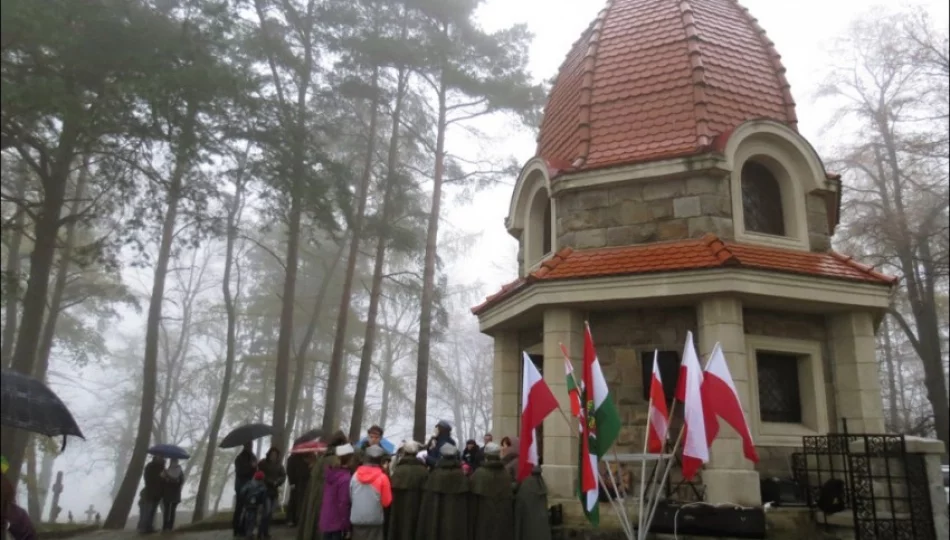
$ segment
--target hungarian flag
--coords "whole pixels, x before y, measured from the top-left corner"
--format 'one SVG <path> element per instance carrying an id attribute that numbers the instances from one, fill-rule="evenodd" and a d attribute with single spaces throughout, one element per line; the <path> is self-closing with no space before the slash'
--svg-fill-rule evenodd
<path id="1" fill-rule="evenodd" d="M 561 349 L 564 357 L 566 377 L 566 382 L 571 409 L 572 417 L 581 419 L 581 411 L 580 390 L 578 387 L 570 357 L 564 345 L 560 344 Z"/>
<path id="2" fill-rule="evenodd" d="M 706 367 L 701 387 L 702 400 L 704 405 L 705 425 L 707 446 L 711 446 L 719 432 L 719 417 L 727 423 L 740 435 L 743 441 L 743 449 L 745 457 L 756 464 L 759 460 L 751 434 L 740 400 L 720 344 L 716 343 Z"/>
<path id="3" fill-rule="evenodd" d="M 682 457 L 682 475 L 687 480 L 692 480 L 703 464 L 707 463 L 709 459 L 708 447 L 706 437 L 704 408 L 701 393 L 701 387 L 703 383 L 703 374 L 693 342 L 692 332 L 687 332 L 677 392 L 677 396 L 684 404 L 684 443 Z"/>
<path id="4" fill-rule="evenodd" d="M 523 364 L 522 411 L 518 471 L 517 478 L 519 482 L 530 475 L 533 468 L 539 464 L 536 430 L 550 413 L 557 409 L 558 404 L 556 399 L 527 353 L 523 353 Z"/>
<path id="5" fill-rule="evenodd" d="M 598 461 L 613 444 L 619 434 L 621 425 L 619 414 L 611 397 L 597 357 L 589 326 L 585 333 L 582 398 L 584 421 L 580 438 L 580 497 L 586 517 L 595 526 L 599 524 L 598 497 L 599 493 L 598 474 Z"/>
<path id="6" fill-rule="evenodd" d="M 648 435 L 647 452 L 656 454 L 662 452 L 668 437 L 669 421 L 669 415 L 658 362 L 658 352 L 655 351 L 650 387 L 650 405 L 648 415 Z"/>

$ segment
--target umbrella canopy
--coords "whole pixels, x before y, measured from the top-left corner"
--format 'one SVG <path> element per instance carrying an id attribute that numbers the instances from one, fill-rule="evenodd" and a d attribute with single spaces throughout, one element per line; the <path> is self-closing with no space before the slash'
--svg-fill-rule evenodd
<path id="1" fill-rule="evenodd" d="M 323 431 L 318 428 L 316 429 L 311 429 L 295 439 L 294 444 L 295 447 L 300 444 L 306 442 L 315 441 L 322 437 Z"/>
<path id="2" fill-rule="evenodd" d="M 238 447 L 263 437 L 272 435 L 274 430 L 272 426 L 264 424 L 247 424 L 236 428 L 226 435 L 218 446 L 225 449 Z"/>
<path id="3" fill-rule="evenodd" d="M 306 441 L 294 446 L 291 451 L 292 454 L 296 454 L 317 453 L 328 448 L 325 443 L 318 441 Z"/>
<path id="4" fill-rule="evenodd" d="M 65 448 L 65 437 L 70 435 L 85 439 L 72 414 L 58 396 L 40 380 L 11 370 L 3 370 L 0 374 L 0 424 L 10 427 L 51 437 L 63 435 Z"/>
<path id="5" fill-rule="evenodd" d="M 167 444 L 157 444 L 148 449 L 148 454 L 171 459 L 187 459 L 191 456 L 186 451 L 177 445 Z"/>
<path id="6" fill-rule="evenodd" d="M 379 445 L 389 454 L 395 453 L 395 445 L 387 439 L 383 438 L 384 439 L 380 439 Z M 361 447 L 363 446 L 367 439 L 365 437 L 358 442 L 358 446 Z"/>

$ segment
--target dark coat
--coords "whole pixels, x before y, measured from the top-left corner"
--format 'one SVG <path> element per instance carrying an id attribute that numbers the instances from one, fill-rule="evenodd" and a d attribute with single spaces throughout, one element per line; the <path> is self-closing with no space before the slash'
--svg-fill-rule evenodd
<path id="1" fill-rule="evenodd" d="M 417 527 L 423 492 L 428 476 L 428 471 L 425 465 L 414 456 L 404 456 L 396 464 L 391 479 L 393 495 L 393 502 L 390 508 L 387 540 L 417 540 Z"/>
<path id="2" fill-rule="evenodd" d="M 462 462 L 468 465 L 473 470 L 477 469 L 482 464 L 482 450 L 476 446 L 474 449 L 470 450 L 466 447 L 462 453 Z"/>
<path id="3" fill-rule="evenodd" d="M 488 458 L 472 475 L 471 480 L 473 499 L 473 509 L 472 513 L 473 527 L 473 540 L 493 540 L 505 538 L 511 538 L 514 530 L 514 497 L 513 486 L 509 475 L 498 458 Z"/>
<path id="4" fill-rule="evenodd" d="M 325 477 L 327 468 L 331 466 L 339 466 L 340 461 L 336 456 L 333 448 L 329 448 L 325 454 L 318 456 L 316 461 L 311 470 L 311 474 L 301 511 L 304 518 L 298 527 L 296 540 L 323 540 L 319 531 L 320 513 L 322 505 Z"/>
<path id="5" fill-rule="evenodd" d="M 552 536 L 550 527 L 547 497 L 547 489 L 539 468 L 536 468 L 531 475 L 520 484 L 515 495 L 515 529 L 514 540 L 551 540 Z"/>
<path id="6" fill-rule="evenodd" d="M 152 460 L 145 466 L 143 475 L 144 481 L 144 494 L 147 499 L 151 501 L 157 501 L 161 499 L 162 495 L 162 473 L 164 469 L 164 462 Z"/>
<path id="7" fill-rule="evenodd" d="M 512 482 L 517 482 L 518 462 L 519 453 L 517 448 L 512 448 L 502 460 L 503 465 L 505 469 L 509 474 Z"/>
<path id="8" fill-rule="evenodd" d="M 265 476 L 264 480 L 268 490 L 268 494 L 272 499 L 277 497 L 280 488 L 286 480 L 287 476 L 286 472 L 282 464 L 278 461 L 265 460 L 259 463 L 258 469 L 263 472 Z"/>
<path id="9" fill-rule="evenodd" d="M 253 452 L 246 450 L 242 450 L 234 460 L 235 474 L 235 491 L 239 492 L 244 485 L 252 479 L 257 468 L 257 459 Z"/>
<path id="10" fill-rule="evenodd" d="M 162 500 L 170 504 L 176 504 L 181 502 L 181 495 L 183 484 L 185 479 L 183 473 L 176 480 L 164 475 L 162 477 Z"/>
<path id="11" fill-rule="evenodd" d="M 417 540 L 469 540 L 471 533 L 471 501 L 470 480 L 462 471 L 460 461 L 456 459 L 442 459 L 429 474 L 424 488 L 419 517 Z"/>
<path id="12" fill-rule="evenodd" d="M 457 447 L 456 441 L 451 436 L 451 431 L 446 431 L 439 434 L 439 436 L 431 440 L 427 451 L 427 465 L 434 468 L 441 458 L 441 447 L 447 443 Z"/>

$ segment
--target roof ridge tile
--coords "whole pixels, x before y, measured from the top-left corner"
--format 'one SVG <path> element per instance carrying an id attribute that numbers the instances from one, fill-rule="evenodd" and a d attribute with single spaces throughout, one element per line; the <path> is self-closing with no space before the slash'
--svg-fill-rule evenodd
<path id="1" fill-rule="evenodd" d="M 895 276 L 889 276 L 878 271 L 872 266 L 860 262 L 856 260 L 851 256 L 839 253 L 833 250 L 829 250 L 827 253 L 838 260 L 863 272 L 878 279 L 894 284 L 898 282 L 899 278 Z"/>
<path id="2" fill-rule="evenodd" d="M 707 233 L 701 238 L 705 245 L 709 248 L 711 253 L 719 262 L 723 266 L 737 266 L 741 264 L 741 261 L 727 245 L 727 244 L 716 235 L 712 233 Z"/>
<path id="3" fill-rule="evenodd" d="M 773 42 L 768 36 L 765 30 L 751 13 L 749 9 L 738 2 L 738 0 L 732 0 L 745 16 L 752 27 L 758 35 L 762 43 L 766 48 L 768 55 L 781 89 L 786 111 L 786 117 L 789 127 L 797 131 L 798 129 L 798 121 L 796 109 L 796 104 L 791 93 L 791 87 L 786 75 L 787 70 L 781 60 L 781 56 L 778 52 Z"/>
<path id="4" fill-rule="evenodd" d="M 692 7 L 688 0 L 681 0 L 679 4 L 680 13 L 686 36 L 686 42 L 691 71 L 693 92 L 694 112 L 696 123 L 696 147 L 699 149 L 708 147 L 712 141 L 707 107 L 708 101 L 706 94 L 705 68 L 700 47 L 701 39 L 697 30 Z"/>
<path id="5" fill-rule="evenodd" d="M 589 155 L 591 144 L 591 109 L 595 68 L 600 37 L 607 14 L 612 6 L 614 0 L 608 0 L 607 5 L 601 10 L 590 28 L 590 34 L 587 41 L 587 50 L 582 61 L 582 68 L 581 83 L 579 91 L 578 116 L 576 129 L 578 134 L 578 145 L 575 159 L 572 163 L 572 167 L 578 168 L 583 166 Z"/>

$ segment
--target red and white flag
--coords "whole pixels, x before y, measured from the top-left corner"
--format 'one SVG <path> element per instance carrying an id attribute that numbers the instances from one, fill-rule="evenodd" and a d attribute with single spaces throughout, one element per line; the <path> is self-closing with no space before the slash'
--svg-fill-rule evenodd
<path id="1" fill-rule="evenodd" d="M 668 437 L 669 421 L 666 399 L 658 363 L 658 353 L 655 350 L 650 388 L 650 406 L 648 414 L 648 434 L 647 451 L 654 454 L 662 453 Z"/>
<path id="2" fill-rule="evenodd" d="M 701 392 L 703 380 L 703 374 L 693 342 L 692 333 L 688 331 L 684 350 L 677 390 L 677 398 L 684 403 L 684 442 L 682 458 L 682 475 L 687 480 L 691 480 L 699 470 L 709 459 L 709 449 L 706 438 L 704 407 Z"/>
<path id="3" fill-rule="evenodd" d="M 702 399 L 704 404 L 705 424 L 707 443 L 710 448 L 719 432 L 719 417 L 727 423 L 739 434 L 743 441 L 743 450 L 745 457 L 754 463 L 758 463 L 759 460 L 747 421 L 735 386 L 720 344 L 716 343 L 706 367 L 701 387 Z"/>
<path id="4" fill-rule="evenodd" d="M 558 408 L 557 400 L 528 355 L 523 352 L 523 364 L 522 411 L 518 471 L 517 478 L 519 482 L 530 475 L 533 468 L 539 464 L 538 447 L 536 439 L 536 430 L 547 416 Z"/>

